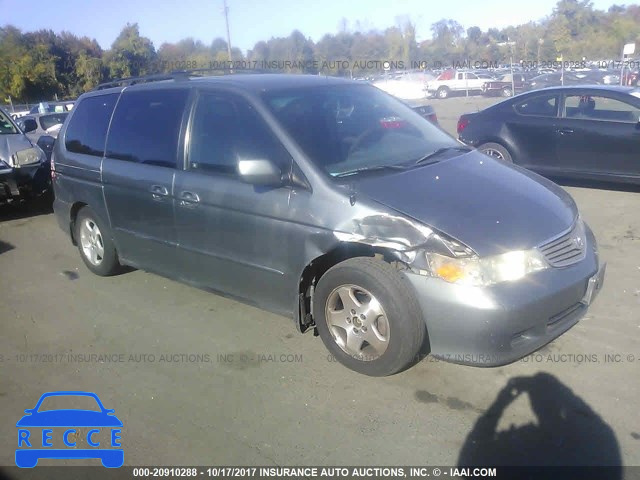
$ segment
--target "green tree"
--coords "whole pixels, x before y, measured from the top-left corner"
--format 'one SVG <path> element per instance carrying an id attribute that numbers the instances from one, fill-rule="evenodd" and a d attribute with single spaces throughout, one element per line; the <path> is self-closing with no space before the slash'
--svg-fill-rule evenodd
<path id="1" fill-rule="evenodd" d="M 119 78 L 145 75 L 158 72 L 157 55 L 153 44 L 149 38 L 140 36 L 138 24 L 127 24 L 113 43 L 110 50 L 106 51 L 104 57 L 104 63 L 111 78 Z"/>

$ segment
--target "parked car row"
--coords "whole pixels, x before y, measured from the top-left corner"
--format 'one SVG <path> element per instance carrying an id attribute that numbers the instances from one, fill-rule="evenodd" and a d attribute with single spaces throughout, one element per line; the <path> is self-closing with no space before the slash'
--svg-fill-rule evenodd
<path id="1" fill-rule="evenodd" d="M 525 70 L 519 67 L 512 71 L 503 69 L 483 70 L 446 69 L 438 72 L 397 72 L 374 78 L 369 83 L 403 100 L 416 100 L 432 97 L 443 99 L 459 93 L 509 97 L 525 91 L 557 86 L 572 85 L 620 85 L 620 71 L 597 69 L 556 70 L 548 69 Z M 639 71 L 626 71 L 622 79 L 623 85 L 638 86 L 640 79 Z"/>
<path id="2" fill-rule="evenodd" d="M 68 112 L 72 109 L 75 102 L 71 100 L 69 101 L 41 102 L 29 108 L 11 112 L 11 116 L 15 121 L 27 115 L 33 114 L 56 113 Z"/>

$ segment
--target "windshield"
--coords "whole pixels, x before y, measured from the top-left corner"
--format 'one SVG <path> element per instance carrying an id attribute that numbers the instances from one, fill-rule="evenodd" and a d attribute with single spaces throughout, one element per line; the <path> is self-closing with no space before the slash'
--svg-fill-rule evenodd
<path id="1" fill-rule="evenodd" d="M 310 159 L 327 174 L 337 176 L 348 172 L 359 171 L 387 166 L 412 165 L 417 160 L 439 149 L 460 147 L 456 141 L 404 104 L 374 87 L 366 85 L 335 85 L 310 88 L 300 88 L 267 93 L 263 95 L 269 108 Z"/>
<path id="2" fill-rule="evenodd" d="M 55 125 L 63 124 L 69 113 L 55 113 L 57 114 L 44 115 L 39 118 L 40 125 L 43 130 L 46 130 L 50 128 Z"/>
<path id="3" fill-rule="evenodd" d="M 38 408 L 37 412 L 43 412 L 47 411 L 72 409 L 101 412 L 102 410 L 94 397 L 86 395 L 52 395 L 44 398 Z"/>
<path id="4" fill-rule="evenodd" d="M 14 134 L 19 133 L 16 127 L 11 120 L 7 114 L 0 108 L 0 134 Z"/>

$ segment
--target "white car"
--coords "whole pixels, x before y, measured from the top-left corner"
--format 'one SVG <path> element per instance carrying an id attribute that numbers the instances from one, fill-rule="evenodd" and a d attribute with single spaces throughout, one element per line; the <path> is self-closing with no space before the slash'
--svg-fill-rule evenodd
<path id="1" fill-rule="evenodd" d="M 29 110 L 22 110 L 24 111 L 13 112 L 11 115 L 11 117 L 15 120 L 19 119 L 20 118 L 29 114 Z"/>
<path id="2" fill-rule="evenodd" d="M 427 91 L 426 89 L 427 83 L 435 78 L 434 76 L 426 73 L 416 72 L 411 72 L 400 76 L 383 78 L 372 83 L 374 86 L 402 100 L 417 100 L 427 98 Z"/>

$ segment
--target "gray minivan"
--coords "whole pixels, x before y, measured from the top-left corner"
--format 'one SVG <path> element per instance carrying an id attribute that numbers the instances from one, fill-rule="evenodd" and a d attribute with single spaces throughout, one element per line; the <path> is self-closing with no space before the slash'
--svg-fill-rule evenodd
<path id="1" fill-rule="evenodd" d="M 599 260 L 595 238 L 579 214 L 573 199 L 557 185 L 535 174 L 465 147 L 401 102 L 374 87 L 357 82 L 319 76 L 264 74 L 236 74 L 201 78 L 185 75 L 159 81 L 144 80 L 115 82 L 81 96 L 59 135 L 52 160 L 54 208 L 60 226 L 70 235 L 88 269 L 99 275 L 113 275 L 124 265 L 155 272 L 292 317 L 298 330 L 319 335 L 332 355 L 349 368 L 368 375 L 389 375 L 407 368 L 427 353 L 452 362 L 482 366 L 502 365 L 526 356 L 566 331 L 581 318 L 603 283 L 605 267 Z"/>

